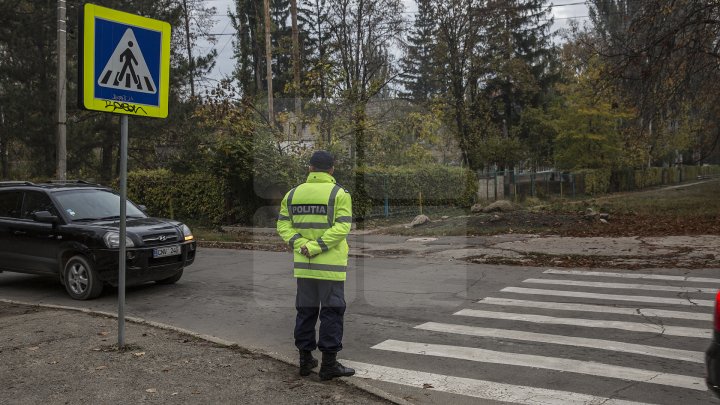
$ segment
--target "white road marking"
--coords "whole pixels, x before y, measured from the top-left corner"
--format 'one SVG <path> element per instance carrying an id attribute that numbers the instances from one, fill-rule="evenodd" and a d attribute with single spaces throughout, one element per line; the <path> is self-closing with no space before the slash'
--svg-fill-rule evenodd
<path id="1" fill-rule="evenodd" d="M 615 283 L 567 280 L 545 279 L 528 279 L 523 281 L 524 283 L 543 284 L 568 286 L 589 287 L 596 288 L 619 289 L 645 290 L 654 291 L 681 292 L 689 293 L 691 292 L 698 293 L 703 293 L 714 294 L 718 292 L 717 288 L 682 287 L 676 286 L 669 286 L 642 284 L 635 284 Z"/>
<path id="2" fill-rule="evenodd" d="M 617 295 L 569 291 L 551 290 L 523 288 L 517 287 L 506 287 L 499 291 L 504 292 L 508 292 L 524 294 L 555 296 L 584 298 L 619 301 L 629 301 L 651 303 L 692 306 L 714 307 L 715 303 L 714 300 L 702 300 L 694 299 L 672 298 L 645 296 L 639 296 Z"/>
<path id="3" fill-rule="evenodd" d="M 497 401 L 527 405 L 588 405 L 593 404 L 616 405 L 650 405 L 644 403 L 613 399 L 578 393 L 507 384 L 481 380 L 444 375 L 343 360 L 342 364 L 356 369 L 356 377 L 398 384 L 487 400 Z"/>
<path id="4" fill-rule="evenodd" d="M 641 308 L 617 307 L 611 306 L 568 303 L 520 300 L 502 298 L 486 297 L 476 303 L 483 304 L 505 306 L 524 307 L 545 309 L 588 312 L 607 313 L 629 315 L 635 315 L 649 317 L 672 318 L 705 321 L 712 321 L 712 313 L 699 313 Z"/>
<path id="5" fill-rule="evenodd" d="M 720 286 L 720 278 L 713 278 L 691 277 L 682 276 L 660 275 L 653 274 L 631 273 L 605 272 L 586 271 L 574 270 L 560 270 L 550 269 L 543 272 L 547 274 L 575 275 L 584 276 L 612 277 L 623 278 L 637 279 L 660 280 L 692 282 L 705 283 L 712 283 Z"/>
<path id="6" fill-rule="evenodd" d="M 712 331 L 707 329 L 673 326 L 666 326 L 650 323 L 641 323 L 617 321 L 574 318 L 561 318 L 539 315 L 501 312 L 486 311 L 470 309 L 464 309 L 455 313 L 455 315 L 494 319 L 520 321 L 544 324 L 565 325 L 594 328 L 616 329 L 637 332 L 644 332 L 661 334 L 673 336 L 677 336 L 701 338 L 712 338 Z"/>
<path id="7" fill-rule="evenodd" d="M 658 357 L 704 364 L 704 353 L 691 351 L 613 341 L 558 335 L 537 333 L 513 330 L 486 328 L 463 325 L 429 322 L 414 327 L 417 329 L 448 333 L 485 337 L 547 343 L 570 346 L 582 347 Z"/>
<path id="8" fill-rule="evenodd" d="M 487 363 L 536 368 L 611 378 L 690 389 L 701 391 L 707 391 L 704 378 L 658 372 L 656 371 L 617 366 L 594 362 L 576 360 L 496 351 L 466 347 L 387 340 L 371 348 L 375 349 L 405 353 L 452 358 Z"/>

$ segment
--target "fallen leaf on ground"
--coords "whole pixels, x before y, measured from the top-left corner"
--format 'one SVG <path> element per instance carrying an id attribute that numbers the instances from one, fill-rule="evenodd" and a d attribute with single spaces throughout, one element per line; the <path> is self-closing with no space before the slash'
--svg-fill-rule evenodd
<path id="1" fill-rule="evenodd" d="M 144 390 L 149 393 L 156 393 L 157 391 L 157 389 L 155 388 L 151 388 Z"/>
<path id="2" fill-rule="evenodd" d="M 133 355 L 137 357 L 141 357 L 145 355 L 145 352 L 134 352 Z"/>
<path id="3" fill-rule="evenodd" d="M 428 383 L 424 383 L 423 385 L 423 389 L 429 389 L 434 388 L 434 386 Z"/>
<path id="4" fill-rule="evenodd" d="M 39 346 L 35 346 L 33 347 L 28 347 L 28 350 L 33 351 L 35 351 L 39 349 Z"/>

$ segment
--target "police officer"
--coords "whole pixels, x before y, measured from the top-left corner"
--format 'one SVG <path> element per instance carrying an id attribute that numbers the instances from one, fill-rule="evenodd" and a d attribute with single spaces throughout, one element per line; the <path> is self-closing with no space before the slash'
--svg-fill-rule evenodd
<path id="1" fill-rule="evenodd" d="M 351 227 L 352 217 L 351 198 L 349 193 L 337 184 L 333 176 L 334 168 L 334 157 L 326 151 L 315 151 L 311 157 L 308 177 L 306 182 L 289 191 L 282 201 L 277 226 L 278 233 L 294 252 L 294 275 L 297 279 L 295 343 L 300 355 L 300 375 L 307 376 L 319 363 L 311 354 L 317 347 L 322 353 L 322 362 L 319 375 L 322 380 L 329 380 L 336 377 L 353 375 L 355 370 L 345 367 L 336 360 L 337 353 L 342 349 L 343 317 L 346 307 L 344 296 L 344 287 L 348 257 L 348 245 L 346 239 Z M 315 327 L 319 316 L 320 322 L 319 337 L 316 341 Z"/>

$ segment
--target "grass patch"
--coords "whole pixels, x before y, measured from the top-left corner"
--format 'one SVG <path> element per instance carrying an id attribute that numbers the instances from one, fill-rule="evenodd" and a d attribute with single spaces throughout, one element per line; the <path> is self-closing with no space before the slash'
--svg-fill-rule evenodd
<path id="1" fill-rule="evenodd" d="M 713 216 L 720 214 L 720 179 L 678 187 L 668 187 L 638 192 L 621 193 L 571 202 L 556 202 L 550 205 L 550 209 L 559 212 L 572 212 L 589 207 L 604 212 L 626 215 L 686 217 Z"/>

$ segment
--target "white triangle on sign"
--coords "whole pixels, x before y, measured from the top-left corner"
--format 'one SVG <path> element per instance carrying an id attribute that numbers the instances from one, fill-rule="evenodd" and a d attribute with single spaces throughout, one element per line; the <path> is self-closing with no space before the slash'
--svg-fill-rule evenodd
<path id="1" fill-rule="evenodd" d="M 140 49 L 139 45 L 131 28 L 128 28 L 117 45 L 105 67 L 98 78 L 98 85 L 102 87 L 137 92 L 155 94 L 157 91 L 157 87 L 154 81 Z"/>

